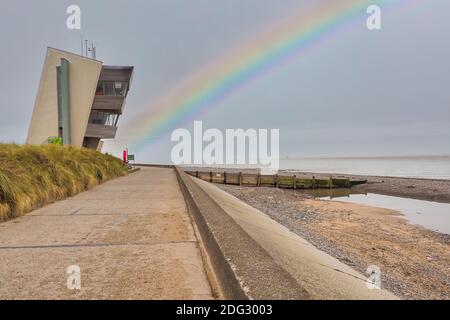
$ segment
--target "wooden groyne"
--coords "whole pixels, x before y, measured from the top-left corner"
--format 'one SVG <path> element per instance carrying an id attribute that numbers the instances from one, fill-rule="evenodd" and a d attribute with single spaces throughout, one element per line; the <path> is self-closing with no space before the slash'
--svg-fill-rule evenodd
<path id="1" fill-rule="evenodd" d="M 329 188 L 349 188 L 355 185 L 366 183 L 368 180 L 356 180 L 348 178 L 342 178 L 330 177 L 326 179 L 322 178 L 308 177 L 298 177 L 295 175 L 265 175 L 253 173 L 235 172 L 226 172 L 190 170 L 185 170 L 186 173 L 190 175 L 212 183 L 229 184 L 243 186 L 269 186 L 279 188 L 304 189 Z"/>

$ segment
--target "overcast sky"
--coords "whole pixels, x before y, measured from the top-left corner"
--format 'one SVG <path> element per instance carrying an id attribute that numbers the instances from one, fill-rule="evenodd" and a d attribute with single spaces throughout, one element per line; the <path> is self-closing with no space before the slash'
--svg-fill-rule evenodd
<path id="1" fill-rule="evenodd" d="M 382 14 L 382 30 L 369 32 L 364 24 L 337 33 L 325 42 L 238 91 L 201 118 L 205 127 L 224 128 L 280 128 L 281 156 L 359 156 L 384 155 L 450 154 L 450 2 L 441 0 L 411 1 Z M 0 53 L 0 141 L 24 143 L 26 137 L 47 46 L 80 53 L 80 31 L 69 31 L 65 26 L 67 5 L 78 4 L 82 11 L 82 31 L 86 39 L 97 43 L 98 59 L 109 65 L 135 65 L 135 75 L 124 113 L 119 122 L 119 129 L 116 141 L 107 145 L 108 150 L 119 150 L 129 143 L 127 132 L 120 126 L 151 107 L 154 100 L 207 63 L 263 29 L 269 23 L 289 14 L 320 2 L 316 0 L 153 0 L 38 1 L 2 0 L 0 11 L 0 38 L 2 42 Z M 136 154 L 140 161 L 168 162 L 172 145 L 169 139 L 170 132 L 155 143 L 151 141 Z"/>

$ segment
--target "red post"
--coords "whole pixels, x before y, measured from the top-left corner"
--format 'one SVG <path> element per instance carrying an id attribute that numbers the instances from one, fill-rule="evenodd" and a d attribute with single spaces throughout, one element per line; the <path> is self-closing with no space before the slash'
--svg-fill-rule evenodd
<path id="1" fill-rule="evenodd" d="M 127 156 L 127 151 L 125 148 L 123 151 L 123 161 L 124 163 L 128 163 Z"/>

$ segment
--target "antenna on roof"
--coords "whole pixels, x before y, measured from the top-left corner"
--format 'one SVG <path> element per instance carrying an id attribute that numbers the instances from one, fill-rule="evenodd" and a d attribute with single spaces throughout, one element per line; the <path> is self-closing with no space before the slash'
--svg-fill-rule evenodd
<path id="1" fill-rule="evenodd" d="M 87 50 L 92 53 L 91 54 L 92 59 L 96 60 L 96 46 L 95 48 L 94 43 L 91 43 L 91 47 Z"/>
<path id="2" fill-rule="evenodd" d="M 83 57 L 84 54 L 84 50 L 83 39 L 83 35 L 81 32 L 81 54 Z"/>

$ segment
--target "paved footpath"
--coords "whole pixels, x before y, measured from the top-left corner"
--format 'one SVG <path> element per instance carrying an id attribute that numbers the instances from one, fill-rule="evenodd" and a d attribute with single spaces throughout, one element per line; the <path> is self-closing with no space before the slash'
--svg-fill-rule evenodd
<path id="1" fill-rule="evenodd" d="M 91 190 L 34 211 L 22 217 L 0 224 L 0 299 L 212 299 L 211 290 L 206 277 L 198 245 L 175 174 L 172 169 L 156 168 L 144 168 L 138 172 L 106 183 Z M 79 266 L 81 273 L 81 290 L 70 290 L 67 286 L 68 277 L 67 268 L 72 265 Z"/>

